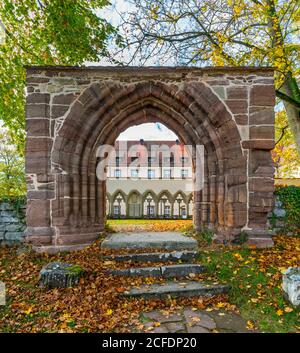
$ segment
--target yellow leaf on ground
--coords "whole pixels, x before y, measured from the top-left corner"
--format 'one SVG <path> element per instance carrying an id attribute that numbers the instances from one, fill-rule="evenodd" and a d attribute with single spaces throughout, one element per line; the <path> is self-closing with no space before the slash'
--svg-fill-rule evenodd
<path id="1" fill-rule="evenodd" d="M 249 329 L 253 329 L 254 327 L 254 325 L 252 321 L 250 320 L 248 320 L 247 323 L 247 328 Z"/>
<path id="2" fill-rule="evenodd" d="M 193 317 L 190 319 L 194 322 L 199 322 L 201 319 L 198 317 Z"/>
<path id="3" fill-rule="evenodd" d="M 32 311 L 33 307 L 32 306 L 30 307 L 26 310 L 23 312 L 27 315 L 29 315 Z"/>

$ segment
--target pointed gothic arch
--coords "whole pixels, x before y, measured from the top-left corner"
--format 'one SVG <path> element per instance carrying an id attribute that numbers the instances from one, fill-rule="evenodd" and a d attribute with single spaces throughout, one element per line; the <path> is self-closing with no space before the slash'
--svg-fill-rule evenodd
<path id="1" fill-rule="evenodd" d="M 26 172 L 29 179 L 27 221 L 27 239 L 36 245 L 44 245 L 52 248 L 81 246 L 94 240 L 104 228 L 105 192 L 105 181 L 98 180 L 96 176 L 97 157 L 96 152 L 99 145 L 113 145 L 118 135 L 130 126 L 148 122 L 161 122 L 176 133 L 184 144 L 204 145 L 204 187 L 194 193 L 194 223 L 197 229 L 208 225 L 221 235 L 233 237 L 244 230 L 258 239 L 257 234 L 267 236 L 267 214 L 272 206 L 273 168 L 269 151 L 274 145 L 274 116 L 269 117 L 270 123 L 259 130 L 260 121 L 254 118 L 264 110 L 269 114 L 274 104 L 274 87 L 270 79 L 272 72 L 265 69 L 245 69 L 245 72 L 229 68 L 204 70 L 183 68 L 179 69 L 126 68 L 122 69 L 84 68 L 28 68 L 28 86 L 33 85 L 34 93 L 27 96 L 27 123 L 29 127 L 26 145 Z M 52 183 L 54 188 L 44 193 L 34 189 L 37 180 L 46 183 Z M 268 191 L 260 190 L 258 178 L 270 184 Z M 39 127 L 31 128 L 34 119 L 39 121 Z M 36 91 L 34 85 L 42 79 L 43 83 Z M 260 100 L 261 88 L 264 88 L 265 100 Z M 219 94 L 215 87 L 220 85 L 224 93 Z M 271 83 L 255 83 L 261 78 Z M 68 80 L 69 94 L 63 90 Z M 232 86 L 239 82 L 238 91 Z M 40 215 L 36 217 L 36 209 L 40 209 Z M 50 87 L 56 84 L 55 93 Z M 241 95 L 241 91 L 250 93 Z"/>

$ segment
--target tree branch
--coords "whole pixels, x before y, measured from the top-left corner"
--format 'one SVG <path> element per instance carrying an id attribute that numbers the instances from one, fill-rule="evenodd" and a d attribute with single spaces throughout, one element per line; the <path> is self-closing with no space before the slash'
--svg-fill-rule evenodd
<path id="1" fill-rule="evenodd" d="M 295 107 L 295 108 L 300 109 L 300 102 L 299 102 L 293 98 L 278 90 L 274 91 L 276 92 L 276 96 L 281 99 L 289 103 Z"/>
<path id="2" fill-rule="evenodd" d="M 281 129 L 281 135 L 277 141 L 276 141 L 275 145 L 276 145 L 281 141 L 284 136 L 285 132 L 289 125 L 287 125 L 282 128 Z"/>

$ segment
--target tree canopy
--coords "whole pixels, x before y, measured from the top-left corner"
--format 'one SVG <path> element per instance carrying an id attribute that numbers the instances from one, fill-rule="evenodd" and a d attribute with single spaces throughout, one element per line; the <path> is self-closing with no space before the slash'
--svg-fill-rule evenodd
<path id="1" fill-rule="evenodd" d="M 26 192 L 25 173 L 24 162 L 24 158 L 19 154 L 17 150 L 17 146 L 13 144 L 11 140 L 7 135 L 6 131 L 2 129 L 0 132 L 0 198 L 6 197 L 10 198 L 20 196 L 24 196 Z"/>
<path id="2" fill-rule="evenodd" d="M 14 141 L 22 152 L 25 134 L 24 129 L 25 121 L 24 117 L 25 95 L 25 74 L 24 65 L 79 65 L 86 61 L 97 61 L 101 58 L 108 57 L 108 44 L 113 38 L 118 45 L 120 40 L 115 28 L 106 20 L 100 17 L 102 9 L 110 3 L 106 0 L 25 0 L 21 1 L 1 0 L 0 5 L 0 20 L 2 32 L 0 47 L 0 118 L 8 129 Z M 3 29 L 5 29 L 5 38 L 3 38 Z"/>
<path id="3" fill-rule="evenodd" d="M 298 155 L 294 140 L 288 122 L 285 110 L 281 110 L 276 113 L 275 120 L 275 139 L 276 143 L 275 147 L 272 151 L 272 155 L 274 163 L 275 169 L 275 177 L 280 178 L 291 178 L 295 177 L 299 173 L 300 161 L 300 156 Z"/>
<path id="4" fill-rule="evenodd" d="M 180 65 L 222 65 L 241 66 L 245 65 L 262 66 L 273 66 L 276 71 L 276 95 L 285 105 L 290 126 L 300 151 L 300 93 L 298 82 L 300 75 L 300 45 L 299 41 L 300 15 L 300 4 L 298 0 L 202 0 L 131 0 L 133 10 L 128 15 L 124 14 L 122 27 L 127 35 L 127 43 L 133 53 L 130 58 L 130 62 L 138 60 L 142 65 L 155 57 L 161 63 L 168 61 Z"/>

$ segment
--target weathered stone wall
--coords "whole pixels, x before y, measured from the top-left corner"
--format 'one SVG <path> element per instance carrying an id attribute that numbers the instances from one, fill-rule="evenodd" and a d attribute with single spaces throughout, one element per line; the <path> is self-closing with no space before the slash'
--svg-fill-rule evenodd
<path id="1" fill-rule="evenodd" d="M 26 168 L 28 184 L 27 234 L 29 240 L 35 244 L 55 247 L 87 244 L 95 239 L 104 226 L 105 194 L 105 183 L 97 181 L 95 174 L 96 165 L 95 148 L 102 144 L 113 144 L 118 135 L 128 127 L 146 122 L 160 121 L 176 133 L 184 144 L 200 144 L 205 146 L 205 176 L 204 189 L 194 194 L 194 222 L 197 229 L 206 226 L 213 229 L 220 235 L 231 238 L 243 231 L 248 233 L 253 243 L 270 245 L 267 226 L 267 215 L 273 208 L 274 169 L 270 151 L 274 146 L 274 111 L 275 95 L 272 70 L 261 68 L 208 68 L 204 69 L 184 68 L 48 68 L 39 67 L 27 69 L 27 121 Z"/>
<path id="2" fill-rule="evenodd" d="M 280 200 L 278 196 L 276 197 L 275 195 L 275 202 L 273 210 L 269 213 L 268 217 L 270 228 L 273 232 L 277 233 L 281 233 L 284 231 L 285 223 L 286 210 L 283 206 L 283 204 Z"/>
<path id="3" fill-rule="evenodd" d="M 0 202 L 0 245 L 13 245 L 22 242 L 24 239 L 24 231 L 26 226 L 25 223 L 25 216 L 26 206 L 21 207 L 17 210 L 11 203 L 5 202 Z"/>

